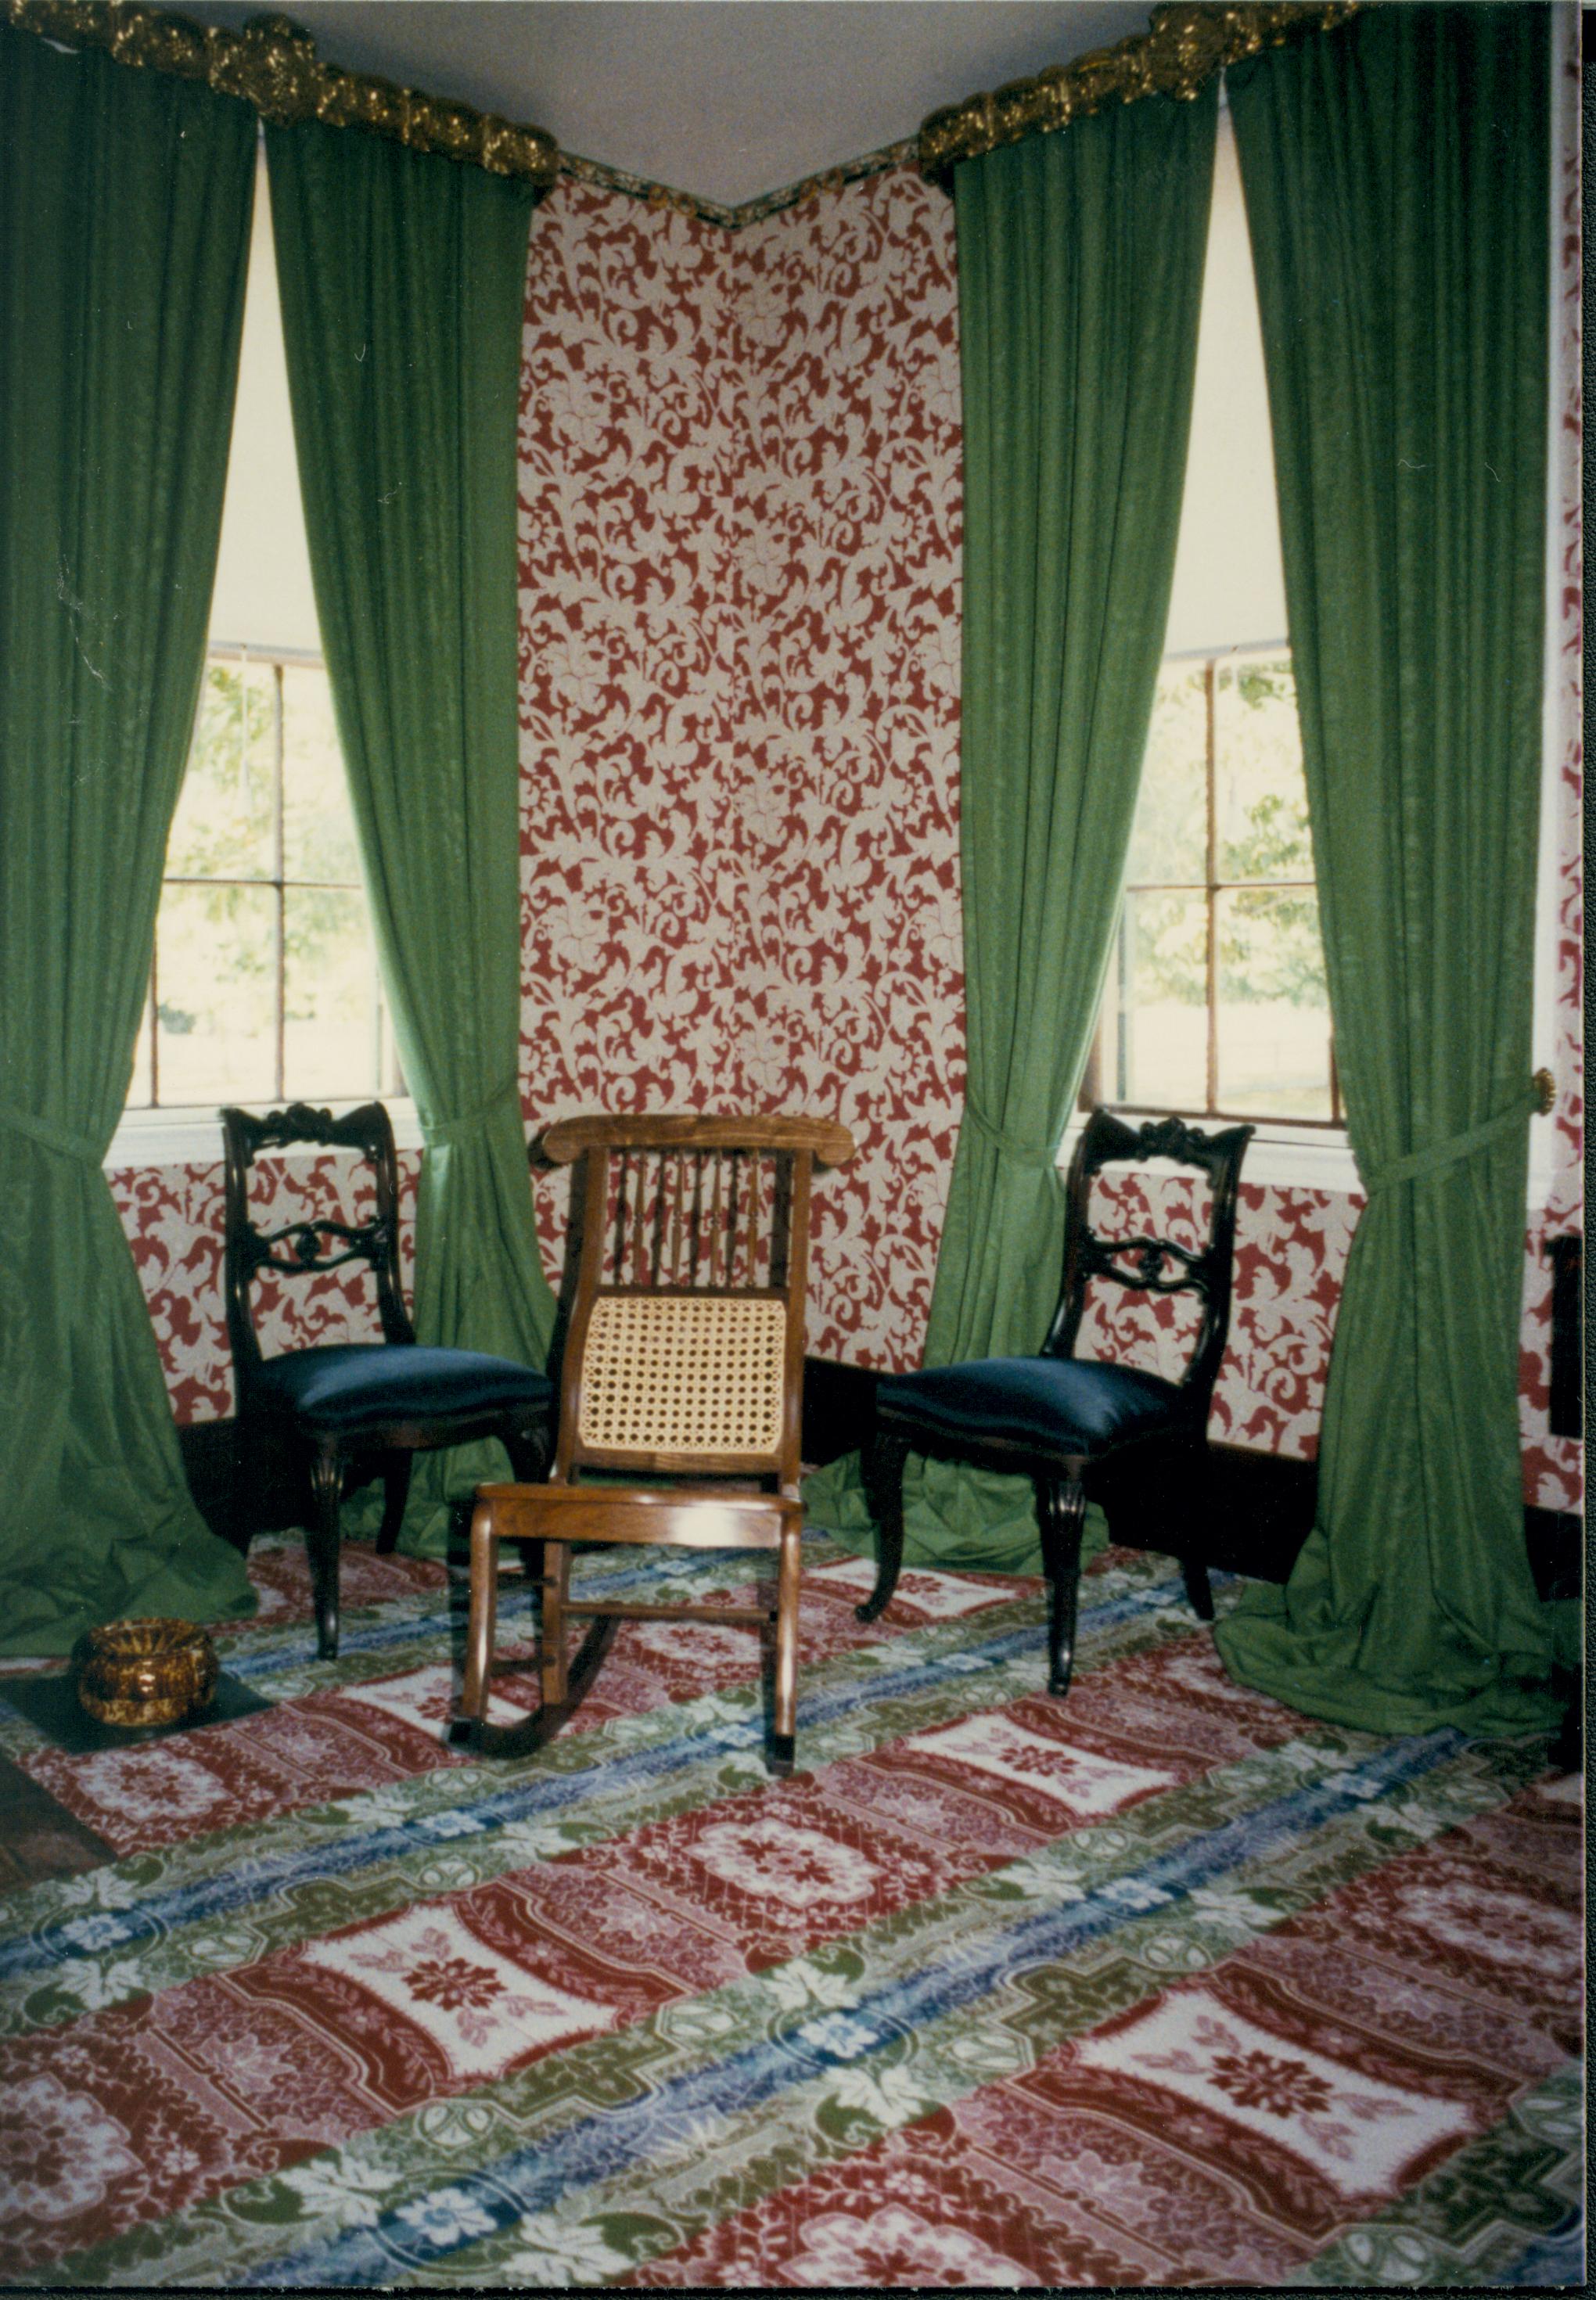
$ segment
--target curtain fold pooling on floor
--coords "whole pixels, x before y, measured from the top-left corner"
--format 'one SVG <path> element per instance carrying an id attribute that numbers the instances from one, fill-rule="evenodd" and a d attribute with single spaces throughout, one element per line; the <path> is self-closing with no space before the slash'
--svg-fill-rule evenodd
<path id="1" fill-rule="evenodd" d="M 1095 1028 L 1164 643 L 1185 471 L 1216 127 L 1217 81 L 1190 103 L 1154 96 L 960 164 L 956 177 L 965 483 L 960 810 L 969 1078 L 923 1356 L 931 1366 L 1039 1349 L 1059 1288 L 1065 1199 L 1055 1158 Z M 1030 1481 L 912 1456 L 905 1477 L 906 1560 L 940 1565 L 1038 1571 L 1040 1553 Z M 810 1481 L 811 1501 L 831 1526 L 867 1527 L 852 1459 Z"/>
<path id="2" fill-rule="evenodd" d="M 1231 74 L 1231 97 L 1257 271 L 1269 387 L 1289 613 L 1332 1007 L 1350 1139 L 1366 1192 L 1339 1312 L 1319 1453 L 1319 1520 L 1283 1591 L 1260 1586 L 1217 1635 L 1233 1674 L 1316 1715 L 1395 1732 L 1448 1723 L 1505 1732 L 1551 1723 L 1550 1637 L 1525 1558 L 1517 1380 L 1525 1196 L 1536 832 L 1541 769 L 1546 438 L 1550 12 L 1542 8 L 1372 8 L 1335 34 L 1263 54 Z"/>
<path id="3" fill-rule="evenodd" d="M 148 979 L 164 851 L 200 687 L 235 394 L 253 182 L 255 120 L 247 105 L 161 73 L 133 71 L 97 54 L 65 54 L 30 34 L 0 25 L 0 492 L 7 509 L 0 561 L 0 1653 L 65 1654 L 86 1627 L 120 1615 L 171 1614 L 208 1620 L 254 1610 L 241 1557 L 206 1529 L 189 1496 L 150 1319 L 101 1162 L 124 1108 Z"/>
<path id="4" fill-rule="evenodd" d="M 405 1069 L 428 1143 L 418 1194 L 414 1323 L 422 1344 L 470 1347 L 542 1366 L 555 1310 L 537 1246 L 517 1083 L 520 970 L 516 430 L 531 187 L 363 134 L 309 124 L 267 129 L 268 162 L 292 405 L 316 602 L 381 959 Z M 449 1504 L 483 1478 L 507 1474 L 502 1448 L 489 1442 L 418 1460 L 402 1544 L 436 1552 L 447 1537 Z"/>

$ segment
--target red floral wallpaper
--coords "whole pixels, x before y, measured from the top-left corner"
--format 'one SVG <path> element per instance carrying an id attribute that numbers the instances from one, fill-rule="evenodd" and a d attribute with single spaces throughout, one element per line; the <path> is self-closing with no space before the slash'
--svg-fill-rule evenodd
<path id="1" fill-rule="evenodd" d="M 150 1308 L 176 1419 L 180 1422 L 214 1419 L 232 1412 L 233 1392 L 222 1286 L 223 1168 L 219 1164 L 189 1167 L 119 1169 L 107 1175 Z M 380 1338 L 371 1280 L 355 1273 L 358 1265 L 297 1280 L 265 1272 L 255 1284 L 257 1328 L 267 1355 L 287 1347 Z M 372 1202 L 368 1171 L 356 1161 L 323 1156 L 263 1161 L 255 1168 L 251 1205 L 258 1225 L 271 1229 L 314 1216 L 363 1220 Z M 401 1152 L 400 1266 L 410 1299 L 412 1229 L 419 1155 Z"/>
<path id="2" fill-rule="evenodd" d="M 875 1364 L 913 1354 L 925 1317 L 962 1079 L 957 831 L 958 425 L 951 214 L 909 171 L 895 170 L 735 234 L 585 186 L 563 184 L 538 217 L 529 287 L 522 431 L 524 1091 L 530 1116 L 607 1105 L 798 1107 L 840 1116 L 855 1129 L 860 1154 L 816 1192 L 811 1346 Z"/>
<path id="3" fill-rule="evenodd" d="M 590 185 L 563 181 L 536 217 L 529 270 L 522 413 L 522 1097 L 529 1125 L 582 1108 L 793 1108 L 842 1117 L 860 1154 L 816 1189 L 810 1347 L 876 1367 L 918 1361 L 964 1082 L 957 854 L 959 404 L 952 207 L 905 168 L 866 179 L 736 232 Z M 1297 1455 L 1314 1451 L 1340 1281 L 1359 1201 L 1332 1192 L 1244 1188 L 1232 1343 L 1216 1397 L 1216 1435 Z M 1555 1508 L 1578 1504 L 1580 1448 L 1545 1435 L 1550 1289 L 1541 1237 L 1578 1218 L 1579 1055 L 1579 685 L 1578 359 L 1574 359 L 1561 623 L 1565 717 L 1557 1188 L 1528 1243 L 1522 1370 L 1526 1497 Z M 221 1169 L 114 1175 L 180 1419 L 226 1412 L 230 1391 L 219 1282 Z M 272 1307 L 274 1341 L 331 1338 L 347 1307 L 330 1282 L 303 1308 Z M 329 1161 L 283 1170 L 282 1198 L 338 1203 L 340 1170 Z M 539 1221 L 552 1272 L 563 1225 L 564 1182 L 539 1183 Z M 1577 178 L 1568 179 L 1569 290 L 1562 333 L 1577 329 Z"/>

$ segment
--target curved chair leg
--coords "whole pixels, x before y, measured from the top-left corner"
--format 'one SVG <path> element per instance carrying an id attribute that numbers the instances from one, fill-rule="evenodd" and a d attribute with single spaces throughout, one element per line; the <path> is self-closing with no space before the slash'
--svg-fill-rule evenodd
<path id="1" fill-rule="evenodd" d="M 883 1612 L 894 1594 L 901 1566 L 904 1529 L 902 1485 L 904 1467 L 910 1449 L 907 1441 L 893 1433 L 875 1432 L 863 1451 L 862 1465 L 869 1504 L 878 1529 L 878 1566 L 876 1584 L 869 1598 L 856 1608 L 856 1618 L 862 1622 L 872 1622 Z"/>
<path id="2" fill-rule="evenodd" d="M 774 1646 L 774 1679 L 772 1731 L 768 1763 L 772 1775 L 782 1779 L 791 1774 L 795 1761 L 797 1663 L 801 1546 L 801 1529 L 794 1524 L 782 1529 L 780 1541 Z"/>
<path id="3" fill-rule="evenodd" d="M 1049 1691 L 1059 1698 L 1067 1694 L 1072 1676 L 1076 1625 L 1081 1546 L 1086 1503 L 1085 1490 L 1079 1479 L 1060 1479 L 1039 1477 L 1033 1482 L 1044 1562 L 1050 1588 Z"/>
<path id="4" fill-rule="evenodd" d="M 313 1501 L 313 1523 L 305 1529 L 320 1659 L 335 1658 L 338 1651 L 339 1541 L 339 1505 L 343 1479 L 343 1462 L 334 1439 L 320 1441 L 310 1463 L 310 1479 Z"/>
<path id="5" fill-rule="evenodd" d="M 402 1524 L 408 1496 L 414 1455 L 409 1449 L 389 1453 L 384 1481 L 384 1511 L 375 1544 L 376 1554 L 388 1554 L 394 1551 Z"/>

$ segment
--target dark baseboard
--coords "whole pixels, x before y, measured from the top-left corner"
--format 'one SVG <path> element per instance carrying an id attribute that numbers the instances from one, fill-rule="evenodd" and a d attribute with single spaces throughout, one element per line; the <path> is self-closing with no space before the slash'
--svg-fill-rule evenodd
<path id="1" fill-rule="evenodd" d="M 1207 1563 L 1213 1569 L 1276 1582 L 1285 1582 L 1315 1520 L 1317 1475 L 1315 1463 L 1222 1443 L 1209 1447 L 1215 1499 Z"/>
<path id="2" fill-rule="evenodd" d="M 179 1441 L 190 1490 L 200 1513 L 212 1531 L 245 1554 L 255 1532 L 284 1529 L 304 1522 L 304 1486 L 284 1446 L 270 1443 L 247 1450 L 241 1446 L 235 1418 L 179 1425 Z"/>
<path id="3" fill-rule="evenodd" d="M 1526 1545 L 1539 1596 L 1543 1600 L 1580 1597 L 1583 1589 L 1583 1521 L 1578 1514 L 1526 1506 L 1525 1516 Z"/>

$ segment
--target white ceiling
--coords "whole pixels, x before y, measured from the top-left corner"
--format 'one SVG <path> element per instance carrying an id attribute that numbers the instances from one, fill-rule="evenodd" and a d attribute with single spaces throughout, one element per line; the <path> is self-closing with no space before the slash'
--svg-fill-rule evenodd
<path id="1" fill-rule="evenodd" d="M 564 149 L 729 206 L 913 135 L 928 112 L 1147 29 L 1149 0 L 287 0 L 287 12 L 310 31 L 326 62 L 372 72 L 546 129 Z M 177 0 L 185 14 L 236 28 L 261 12 L 259 1 Z"/>

